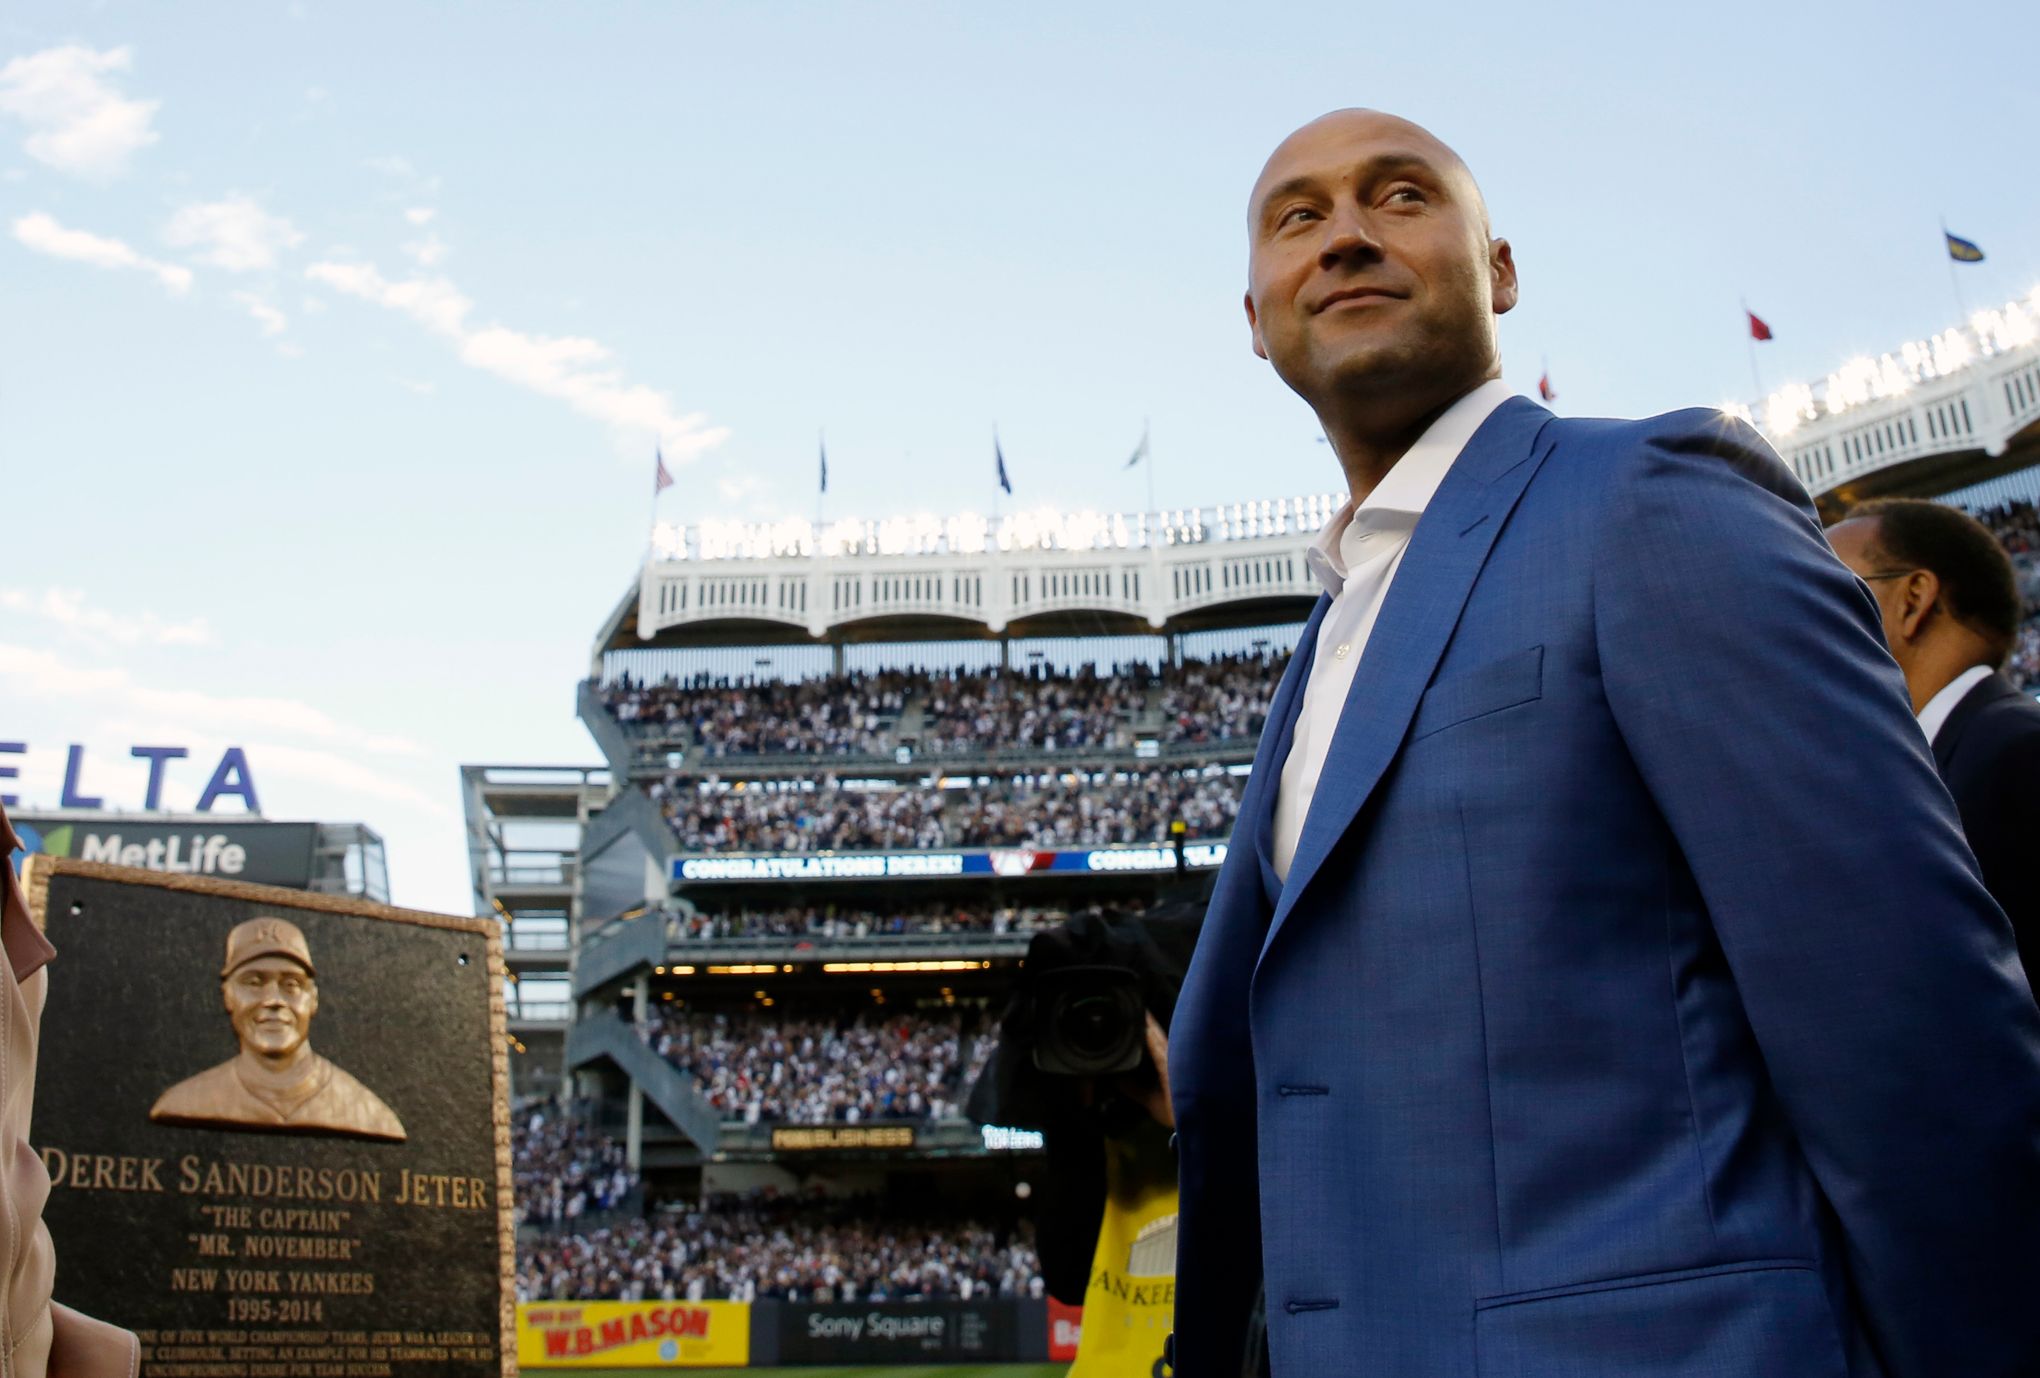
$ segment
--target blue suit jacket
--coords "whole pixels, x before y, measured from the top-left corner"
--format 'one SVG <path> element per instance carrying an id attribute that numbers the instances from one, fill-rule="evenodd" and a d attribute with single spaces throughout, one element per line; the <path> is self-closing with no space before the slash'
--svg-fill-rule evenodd
<path id="1" fill-rule="evenodd" d="M 2040 1374 L 2040 1023 L 2003 916 L 1983 889 L 1862 585 L 1830 554 L 1804 491 L 1754 430 L 1708 411 L 1631 422 L 1562 420 L 1519 398 L 1495 411 L 1456 462 L 1419 523 L 1363 655 L 1285 886 L 1267 863 L 1273 801 L 1324 601 L 1280 686 L 1170 1036 L 1182 1183 L 1175 1353 L 1180 1378 L 1233 1378 L 1258 1271 L 1264 1274 L 1274 1374 L 1413 1378 L 2010 1378 Z"/>

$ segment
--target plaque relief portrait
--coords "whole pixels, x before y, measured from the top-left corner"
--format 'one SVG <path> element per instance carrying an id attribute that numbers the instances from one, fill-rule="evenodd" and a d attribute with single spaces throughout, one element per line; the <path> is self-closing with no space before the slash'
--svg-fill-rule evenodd
<path id="1" fill-rule="evenodd" d="M 220 978 L 223 1004 L 240 1047 L 236 1055 L 171 1087 L 156 1100 L 148 1118 L 164 1125 L 360 1138 L 388 1142 L 406 1141 L 406 1130 L 392 1109 L 370 1088 L 313 1049 L 308 1034 L 318 1007 L 317 976 L 307 940 L 296 924 L 266 915 L 239 924 L 229 932 Z"/>

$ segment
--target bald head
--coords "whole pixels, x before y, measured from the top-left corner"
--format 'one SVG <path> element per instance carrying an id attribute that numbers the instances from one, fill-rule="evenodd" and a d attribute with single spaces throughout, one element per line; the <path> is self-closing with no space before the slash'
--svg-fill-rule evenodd
<path id="1" fill-rule="evenodd" d="M 1314 409 L 1351 475 L 1362 449 L 1387 450 L 1390 464 L 1424 426 L 1468 391 L 1500 373 L 1497 317 L 1514 306 L 1518 289 L 1511 248 L 1490 234 L 1487 207 L 1472 174 L 1455 151 L 1418 124 L 1379 111 L 1347 108 L 1321 116 L 1284 138 L 1264 165 L 1249 197 L 1249 283 L 1245 304 L 1254 348 Z"/>
<path id="2" fill-rule="evenodd" d="M 1422 126 L 1398 116 L 1364 107 L 1351 107 L 1328 112 L 1305 124 L 1283 140 L 1269 157 L 1253 187 L 1248 206 L 1250 232 L 1265 199 L 1279 183 L 1270 178 L 1277 170 L 1309 157 L 1316 147 L 1325 143 L 1341 143 L 1359 139 L 1397 146 L 1418 156 L 1456 181 L 1467 202 L 1477 208 L 1483 233 L 1489 230 L 1488 213 L 1476 180 L 1456 151 Z"/>

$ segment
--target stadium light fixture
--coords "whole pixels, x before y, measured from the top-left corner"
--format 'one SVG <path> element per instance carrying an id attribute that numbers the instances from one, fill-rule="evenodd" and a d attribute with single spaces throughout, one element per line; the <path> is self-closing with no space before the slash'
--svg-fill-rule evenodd
<path id="1" fill-rule="evenodd" d="M 1726 413 L 1757 424 L 1774 439 L 1788 435 L 1807 422 L 1906 393 L 1920 383 L 1951 376 L 1982 360 L 2040 343 L 2040 285 L 2021 300 L 2015 299 L 1997 308 L 1973 312 L 1968 321 L 1921 340 L 1910 341 L 1873 359 L 1866 356 L 1851 360 L 1825 378 L 1818 391 L 1808 384 L 1788 384 L 1752 407 L 1731 403 L 1720 408 Z"/>
<path id="2" fill-rule="evenodd" d="M 991 962 L 965 959 L 925 959 L 921 960 L 843 962 L 822 963 L 822 970 L 829 974 L 846 974 L 890 972 L 928 972 L 974 970 L 989 968 Z"/>

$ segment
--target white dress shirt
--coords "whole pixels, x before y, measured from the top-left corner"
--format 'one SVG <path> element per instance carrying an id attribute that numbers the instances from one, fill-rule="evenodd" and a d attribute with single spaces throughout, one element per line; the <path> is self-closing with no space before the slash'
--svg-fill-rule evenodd
<path id="1" fill-rule="evenodd" d="M 1978 664 L 1964 671 L 1932 697 L 1917 715 L 1918 723 L 1931 746 L 1954 709 L 1973 687 L 1992 673 L 1992 667 Z"/>
<path id="2" fill-rule="evenodd" d="M 1451 466 L 1484 420 L 1513 393 L 1502 381 L 1490 379 L 1455 402 L 1428 429 L 1357 506 L 1350 500 L 1332 517 L 1306 555 L 1306 563 L 1334 599 L 1319 626 L 1314 660 L 1305 686 L 1292 743 L 1280 774 L 1274 819 L 1273 862 L 1277 876 L 1285 880 L 1364 648 L 1416 525 Z"/>

